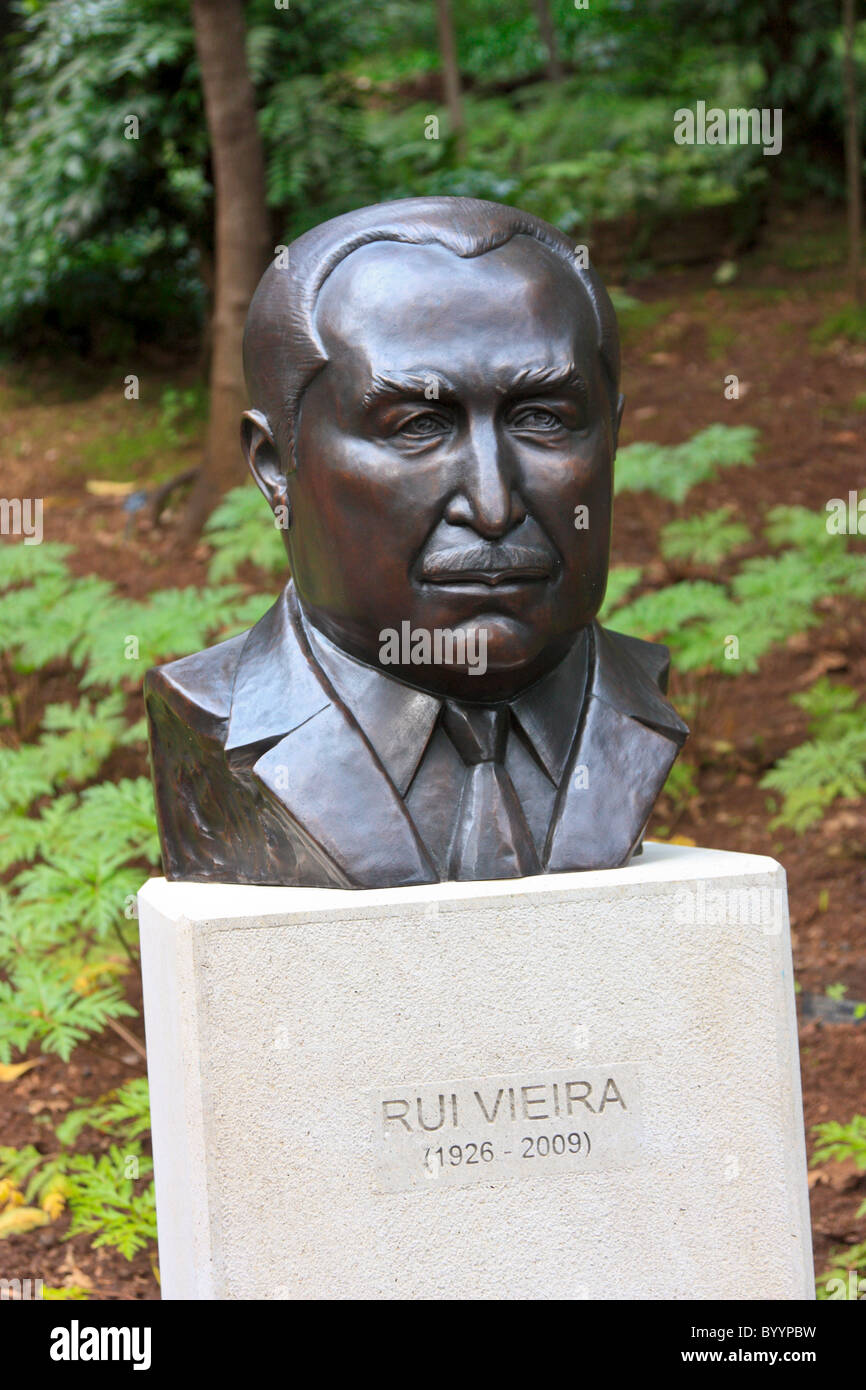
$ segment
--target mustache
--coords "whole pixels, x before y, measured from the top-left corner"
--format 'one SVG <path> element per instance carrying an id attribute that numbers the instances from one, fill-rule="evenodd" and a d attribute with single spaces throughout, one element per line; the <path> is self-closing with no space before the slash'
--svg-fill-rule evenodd
<path id="1" fill-rule="evenodd" d="M 423 558 L 419 571 L 421 577 L 434 582 L 457 577 L 476 577 L 494 583 L 499 576 L 506 577 L 518 573 L 524 577 L 550 577 L 556 567 L 556 556 L 548 547 L 537 544 L 530 545 L 504 541 L 498 542 L 479 541 L 472 544 L 455 547 L 431 549 Z"/>

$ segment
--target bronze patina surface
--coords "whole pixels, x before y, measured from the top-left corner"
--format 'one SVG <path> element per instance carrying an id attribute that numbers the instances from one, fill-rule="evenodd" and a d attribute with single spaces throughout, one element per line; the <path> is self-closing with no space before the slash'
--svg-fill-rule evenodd
<path id="1" fill-rule="evenodd" d="M 566 236 L 527 213 L 474 199 L 408 199 L 346 214 L 306 233 L 267 269 L 250 308 L 243 356 L 252 407 L 241 422 L 244 456 L 283 531 L 292 578 L 271 610 L 247 634 L 149 672 L 145 688 L 165 874 L 172 879 L 363 888 L 518 876 L 623 865 L 638 848 L 648 816 L 688 730 L 666 699 L 668 649 L 607 630 L 596 623 L 609 567 L 613 463 L 622 408 L 617 322 L 605 289 Z"/>

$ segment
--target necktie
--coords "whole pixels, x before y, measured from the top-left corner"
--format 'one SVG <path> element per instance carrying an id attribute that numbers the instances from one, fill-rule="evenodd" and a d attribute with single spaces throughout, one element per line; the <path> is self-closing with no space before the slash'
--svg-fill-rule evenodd
<path id="1" fill-rule="evenodd" d="M 504 765 L 504 758 L 510 718 L 507 706 L 469 706 L 446 700 L 443 711 L 443 725 L 467 767 L 449 859 L 449 879 L 460 881 L 518 877 L 540 873 L 541 869 L 530 830 L 513 785 Z"/>

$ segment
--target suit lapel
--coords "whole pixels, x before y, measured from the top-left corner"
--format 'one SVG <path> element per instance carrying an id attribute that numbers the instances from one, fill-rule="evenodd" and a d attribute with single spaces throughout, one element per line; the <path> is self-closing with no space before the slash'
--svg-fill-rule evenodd
<path id="1" fill-rule="evenodd" d="M 658 650 L 592 624 L 593 656 L 591 679 L 584 714 L 561 787 L 545 851 L 545 872 L 560 872 L 620 866 L 629 860 L 688 730 L 661 694 L 657 682 Z"/>
<path id="2" fill-rule="evenodd" d="M 403 802 L 358 725 L 313 658 L 302 627 L 293 588 L 289 584 L 278 602 L 250 633 L 238 664 L 225 750 L 241 757 L 245 748 L 257 755 L 251 771 L 267 793 L 288 813 L 301 836 L 318 856 L 326 856 L 348 887 L 376 887 L 390 880 L 410 885 L 435 881 L 437 876 Z"/>

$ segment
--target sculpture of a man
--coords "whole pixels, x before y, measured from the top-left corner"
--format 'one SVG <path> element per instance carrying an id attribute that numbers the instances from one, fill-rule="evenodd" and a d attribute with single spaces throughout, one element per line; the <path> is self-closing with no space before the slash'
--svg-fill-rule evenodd
<path id="1" fill-rule="evenodd" d="M 172 879 L 359 888 L 512 877 L 623 865 L 633 853 L 687 730 L 665 697 L 668 649 L 605 630 L 595 621 L 608 579 L 613 466 L 621 409 L 617 323 L 607 292 L 564 235 L 530 214 L 477 200 L 433 197 L 389 203 L 346 214 L 305 233 L 266 271 L 250 308 L 243 355 L 252 408 L 243 416 L 242 443 L 252 473 L 283 526 L 292 579 L 268 613 L 248 633 L 150 672 L 145 686 L 165 873 Z"/>

